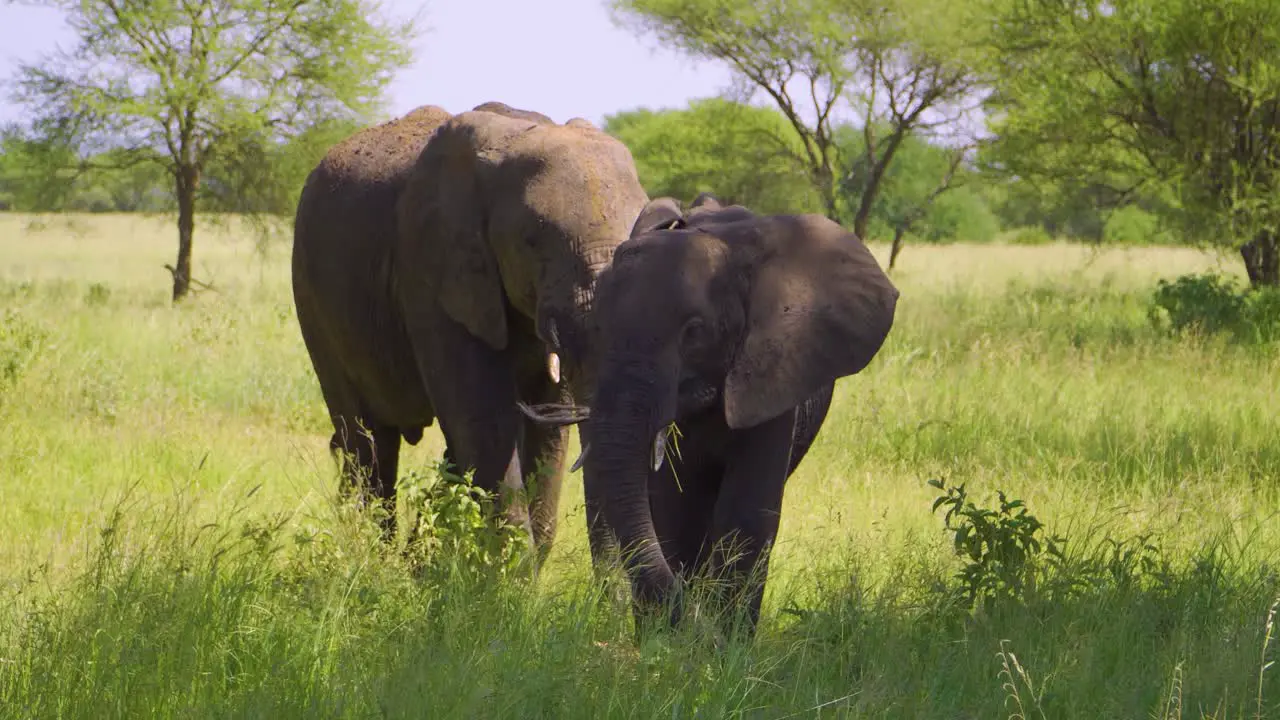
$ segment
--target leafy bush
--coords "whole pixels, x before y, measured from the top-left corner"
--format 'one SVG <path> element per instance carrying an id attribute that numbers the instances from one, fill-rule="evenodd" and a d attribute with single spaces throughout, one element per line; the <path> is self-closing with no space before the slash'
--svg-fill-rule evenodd
<path id="1" fill-rule="evenodd" d="M 1103 230 L 1103 240 L 1109 243 L 1131 245 L 1173 244 L 1173 240 L 1161 226 L 1158 216 L 1135 206 L 1127 206 L 1114 211 L 1107 220 Z"/>
<path id="2" fill-rule="evenodd" d="M 938 197 L 928 212 L 924 239 L 931 242 L 959 241 L 964 242 L 989 242 L 998 234 L 1000 227 L 998 219 L 980 193 L 970 187 L 959 187 Z"/>
<path id="3" fill-rule="evenodd" d="M 1019 245 L 1042 245 L 1049 244 L 1054 240 L 1043 227 L 1037 226 L 1028 227 L 1017 229 L 1008 236 L 1007 241 L 1012 244 Z"/>
<path id="4" fill-rule="evenodd" d="M 1022 500 L 1010 497 L 1002 490 L 997 490 L 998 509 L 980 506 L 971 500 L 963 483 L 952 487 L 939 478 L 927 482 L 942 493 L 933 503 L 934 512 L 947 505 L 943 524 L 953 535 L 954 547 L 963 564 L 955 576 L 960 582 L 967 608 L 984 601 L 1052 604 L 1142 587 L 1156 594 L 1178 592 L 1179 574 L 1164 549 L 1155 544 L 1150 533 L 1126 538 L 1088 536 L 1076 539 L 1068 553 L 1068 538 L 1055 534 L 1046 537 L 1044 524 L 1030 512 Z"/>
<path id="5" fill-rule="evenodd" d="M 473 485 L 471 472 L 459 477 L 442 463 L 433 473 L 411 472 L 400 480 L 398 496 L 408 507 L 417 508 L 409 551 L 423 573 L 445 577 L 465 576 L 469 580 L 497 577 L 514 577 L 524 569 L 530 550 L 527 533 L 523 529 L 505 522 L 501 517 L 496 496 Z"/>
<path id="6" fill-rule="evenodd" d="M 1042 543 L 1043 523 L 1029 512 L 1022 500 L 1008 498 L 1004 491 L 998 491 L 1000 506 L 998 510 L 978 506 L 970 500 L 964 482 L 958 486 L 947 486 L 941 479 L 933 479 L 927 483 L 943 493 L 933 502 L 933 512 L 945 506 L 944 525 L 954 536 L 954 550 L 965 562 L 958 575 L 971 605 L 980 598 L 1015 597 L 1035 588 L 1042 557 L 1061 560 L 1064 539 L 1052 536 Z"/>
<path id="7" fill-rule="evenodd" d="M 1267 343 L 1280 339 L 1280 288 L 1243 288 L 1235 278 L 1213 273 L 1182 275 L 1172 281 L 1161 279 L 1153 296 L 1149 315 L 1153 324 L 1175 334 L 1188 333 L 1227 334 L 1237 341 L 1249 343 Z"/>

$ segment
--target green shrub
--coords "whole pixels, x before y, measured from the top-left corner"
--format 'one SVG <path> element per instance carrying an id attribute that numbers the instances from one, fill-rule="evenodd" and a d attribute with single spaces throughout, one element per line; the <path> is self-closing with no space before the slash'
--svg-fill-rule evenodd
<path id="1" fill-rule="evenodd" d="M 929 242 L 947 242 L 951 241 L 984 243 L 993 240 L 1000 230 L 999 221 L 981 195 L 970 187 L 960 187 L 938 197 L 928 213 L 924 239 Z"/>
<path id="2" fill-rule="evenodd" d="M 412 472 L 400 479 L 398 494 L 401 502 L 417 511 L 409 551 L 423 573 L 443 577 L 463 576 L 472 581 L 495 577 L 513 577 L 521 573 L 530 557 L 527 533 L 521 528 L 505 523 L 497 509 L 498 498 L 473 484 L 471 473 L 459 477 L 442 463 L 433 473 Z"/>
<path id="3" fill-rule="evenodd" d="M 1031 226 L 1029 227 L 1019 228 L 1008 236 L 1008 242 L 1015 245 L 1043 245 L 1052 243 L 1053 239 L 1043 227 L 1039 226 Z"/>
<path id="4" fill-rule="evenodd" d="M 1213 273 L 1180 276 L 1172 281 L 1161 279 L 1153 296 L 1149 316 L 1154 324 L 1176 335 L 1186 333 L 1227 334 L 1237 341 L 1248 343 L 1267 343 L 1280 339 L 1280 288 L 1242 288 L 1235 278 Z"/>
<path id="5" fill-rule="evenodd" d="M 982 598 L 1014 598 L 1034 591 L 1043 560 L 1061 560 L 1064 539 L 1057 537 L 1042 539 L 1044 526 L 1036 516 L 1030 513 L 1022 500 L 1009 498 L 1003 490 L 998 491 L 999 510 L 979 506 L 969 499 L 965 484 L 950 487 L 938 478 L 927 482 L 942 493 L 933 503 L 933 511 L 945 506 L 944 525 L 952 533 L 955 553 L 963 559 L 963 566 L 957 574 L 970 604 Z"/>
<path id="6" fill-rule="evenodd" d="M 1127 206 L 1117 210 L 1109 216 L 1103 230 L 1103 240 L 1109 243 L 1127 245 L 1140 245 L 1171 244 L 1172 240 L 1165 231 L 1161 228 L 1159 218 L 1155 215 L 1135 206 Z"/>

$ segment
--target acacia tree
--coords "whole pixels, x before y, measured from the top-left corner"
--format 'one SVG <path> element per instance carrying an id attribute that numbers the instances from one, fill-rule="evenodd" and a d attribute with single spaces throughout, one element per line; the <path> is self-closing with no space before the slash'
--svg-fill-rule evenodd
<path id="1" fill-rule="evenodd" d="M 69 50 L 61 50 L 18 68 L 15 99 L 26 106 L 32 119 L 29 134 L 39 140 L 71 148 L 81 157 L 102 157 L 106 148 L 120 149 L 113 156 L 118 165 L 158 161 L 170 176 L 177 212 L 178 254 L 171 271 L 175 303 L 189 293 L 195 216 L 200 200 L 216 209 L 220 194 L 201 194 L 205 171 L 213 165 L 234 166 L 255 158 L 269 162 L 276 147 L 316 124 L 366 116 L 375 110 L 392 71 L 410 62 L 409 44 L 415 25 L 377 18 L 377 7 L 364 0 L 47 0 L 63 11 L 79 42 Z M 259 178 L 272 171 L 265 163 L 255 172 Z"/>
<path id="2" fill-rule="evenodd" d="M 694 56 L 725 61 L 750 90 L 765 93 L 783 114 L 802 140 L 798 151 L 783 146 L 805 170 L 823 202 L 826 216 L 840 221 L 842 188 L 855 178 L 860 191 L 853 212 L 853 231 L 863 238 L 884 177 L 902 141 L 911 134 L 954 128 L 965 111 L 975 108 L 982 95 L 980 24 L 975 21 L 978 3 L 961 0 L 903 0 L 893 3 L 882 0 L 611 0 L 617 21 Z M 842 104 L 850 105 L 858 114 L 865 136 L 860 157 L 842 159 L 835 135 L 836 111 Z"/>
<path id="3" fill-rule="evenodd" d="M 999 139 L 991 148 L 992 164 L 1011 177 L 1089 190 L 1109 205 L 1122 205 L 1141 193 L 1171 199 L 1172 218 L 1183 221 L 1186 234 L 1211 238 L 1218 244 L 1239 246 L 1252 286 L 1280 286 L 1280 69 L 1280 3 L 1264 0 L 1008 0 L 999 21 L 998 45 L 1004 56 L 993 104 L 993 128 Z"/>

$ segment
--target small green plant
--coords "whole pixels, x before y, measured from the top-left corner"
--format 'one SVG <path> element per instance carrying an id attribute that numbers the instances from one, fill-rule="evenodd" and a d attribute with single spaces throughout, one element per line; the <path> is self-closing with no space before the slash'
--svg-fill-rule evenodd
<path id="1" fill-rule="evenodd" d="M 933 502 L 933 511 L 946 506 L 944 521 L 946 529 L 954 533 L 954 549 L 965 562 L 957 576 L 963 583 L 967 598 L 972 605 L 981 598 L 1012 597 L 1034 590 L 1040 561 L 1043 555 L 1061 563 L 1064 539 L 1054 536 L 1042 541 L 1044 527 L 1042 522 L 1028 510 L 1022 500 L 1009 498 L 1003 490 L 998 490 L 999 508 L 993 509 L 979 506 L 969 499 L 965 484 L 950 486 L 940 479 L 931 479 L 927 483 L 943 493 Z"/>
<path id="2" fill-rule="evenodd" d="M 0 402 L 9 390 L 14 387 L 44 346 L 47 334 L 41 327 L 18 311 L 12 308 L 5 311 L 0 320 Z"/>
<path id="3" fill-rule="evenodd" d="M 419 562 L 420 569 L 426 574 L 461 575 L 470 579 L 493 576 L 506 578 L 519 575 L 529 557 L 530 545 L 528 536 L 524 529 L 506 522 L 499 511 L 498 497 L 473 484 L 471 472 L 460 477 L 442 462 L 433 473 L 412 472 L 401 479 L 398 495 L 407 507 L 416 508 L 408 554 Z"/>
<path id="4" fill-rule="evenodd" d="M 95 282 L 90 285 L 86 293 L 85 302 L 86 306 L 102 306 L 107 304 L 110 298 L 111 292 L 109 287 L 102 283 Z"/>

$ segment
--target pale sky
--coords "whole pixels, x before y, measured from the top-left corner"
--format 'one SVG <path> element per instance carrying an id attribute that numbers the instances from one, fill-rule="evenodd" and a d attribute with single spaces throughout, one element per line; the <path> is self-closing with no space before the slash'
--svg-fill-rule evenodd
<path id="1" fill-rule="evenodd" d="M 729 87 L 731 75 L 721 63 L 695 60 L 664 50 L 655 50 L 651 38 L 639 39 L 612 24 L 604 0 L 385 0 L 385 9 L 397 17 L 408 18 L 419 12 L 425 30 L 417 41 L 415 64 L 400 72 L 390 89 L 390 110 L 397 115 L 423 104 L 436 104 L 455 114 L 492 99 L 543 113 L 562 123 L 578 115 L 601 125 L 605 114 L 638 107 L 665 108 L 684 106 L 689 99 L 714 95 Z M 0 2 L 0 82 L 9 80 L 18 61 L 33 61 L 59 44 L 69 48 L 72 39 L 59 11 Z M 7 86 L 0 89 L 0 122 L 20 119 L 20 109 L 11 105 Z"/>

